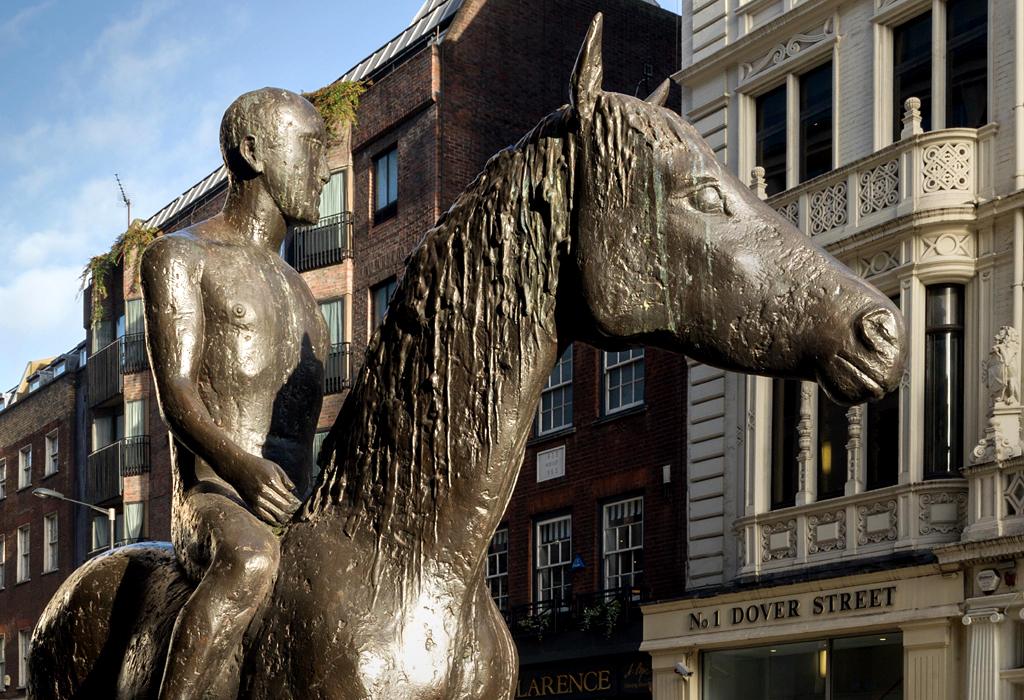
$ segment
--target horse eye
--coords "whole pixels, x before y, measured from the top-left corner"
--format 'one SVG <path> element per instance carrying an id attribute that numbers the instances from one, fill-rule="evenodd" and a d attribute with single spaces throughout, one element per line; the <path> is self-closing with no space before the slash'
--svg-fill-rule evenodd
<path id="1" fill-rule="evenodd" d="M 724 213 L 724 201 L 718 187 L 712 185 L 708 185 L 700 188 L 692 193 L 689 198 L 691 205 L 697 210 L 704 213 Z"/>

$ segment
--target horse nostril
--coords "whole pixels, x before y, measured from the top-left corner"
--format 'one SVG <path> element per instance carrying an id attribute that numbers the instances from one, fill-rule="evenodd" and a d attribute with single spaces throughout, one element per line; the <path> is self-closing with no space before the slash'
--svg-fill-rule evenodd
<path id="1" fill-rule="evenodd" d="M 858 324 L 859 334 L 866 345 L 872 350 L 881 352 L 896 345 L 898 341 L 898 322 L 891 310 L 880 308 L 868 312 L 863 315 Z"/>

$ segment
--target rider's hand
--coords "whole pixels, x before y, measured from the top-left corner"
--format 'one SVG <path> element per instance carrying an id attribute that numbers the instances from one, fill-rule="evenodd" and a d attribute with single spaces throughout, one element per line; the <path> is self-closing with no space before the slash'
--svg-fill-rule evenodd
<path id="1" fill-rule="evenodd" d="M 251 456 L 233 470 L 231 482 L 241 496 L 257 516 L 271 525 L 285 525 L 301 503 L 291 492 L 295 487 L 281 467 L 272 461 L 255 456 Z"/>

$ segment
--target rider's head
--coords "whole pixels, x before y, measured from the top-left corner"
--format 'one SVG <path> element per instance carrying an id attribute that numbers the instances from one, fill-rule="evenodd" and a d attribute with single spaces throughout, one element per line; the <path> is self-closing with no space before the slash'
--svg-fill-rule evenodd
<path id="1" fill-rule="evenodd" d="M 319 195 L 329 176 L 326 161 L 327 136 L 324 123 L 318 112 L 307 100 L 290 91 L 274 88 L 265 88 L 243 94 L 228 107 L 221 122 L 220 136 L 222 156 L 235 182 L 260 178 L 286 220 L 315 223 L 319 215 L 318 207 Z"/>

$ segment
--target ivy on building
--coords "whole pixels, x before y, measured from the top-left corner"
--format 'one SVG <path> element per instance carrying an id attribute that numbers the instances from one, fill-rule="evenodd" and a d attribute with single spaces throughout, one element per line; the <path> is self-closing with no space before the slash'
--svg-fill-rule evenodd
<path id="1" fill-rule="evenodd" d="M 91 257 L 81 273 L 81 290 L 85 290 L 91 285 L 91 322 L 95 323 L 103 318 L 103 304 L 109 295 L 109 285 L 118 266 L 129 262 L 132 268 L 124 272 L 131 275 L 130 290 L 136 290 L 139 280 L 138 260 L 142 250 L 160 233 L 157 228 L 147 227 L 141 219 L 134 219 L 126 231 L 117 237 L 108 252 Z"/>
<path id="2" fill-rule="evenodd" d="M 303 93 L 303 96 L 315 106 L 323 118 L 331 137 L 336 137 L 343 125 L 355 123 L 360 97 L 366 90 L 366 86 L 361 81 L 337 81 L 312 92 Z"/>

